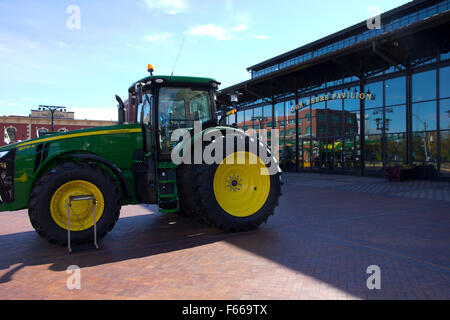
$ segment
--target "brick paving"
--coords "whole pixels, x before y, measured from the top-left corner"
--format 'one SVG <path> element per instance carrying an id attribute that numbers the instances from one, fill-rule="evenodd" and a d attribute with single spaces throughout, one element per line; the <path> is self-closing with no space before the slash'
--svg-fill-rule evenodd
<path id="1" fill-rule="evenodd" d="M 89 246 L 74 246 L 74 253 L 69 256 L 65 248 L 52 245 L 39 238 L 31 227 L 25 210 L 0 213 L 0 299 L 450 299 L 450 235 L 449 184 L 438 182 L 410 182 L 390 184 L 381 179 L 309 174 L 289 174 L 284 177 L 283 195 L 274 216 L 258 230 L 236 234 L 228 234 L 176 215 L 163 215 L 157 212 L 154 206 L 129 206 L 122 208 L 121 218 L 112 233 L 100 242 L 100 249 L 96 250 Z M 68 290 L 66 267 L 77 264 L 81 269 L 81 290 Z M 369 290 L 365 284 L 369 275 L 365 272 L 371 264 L 381 268 L 381 290 Z"/>

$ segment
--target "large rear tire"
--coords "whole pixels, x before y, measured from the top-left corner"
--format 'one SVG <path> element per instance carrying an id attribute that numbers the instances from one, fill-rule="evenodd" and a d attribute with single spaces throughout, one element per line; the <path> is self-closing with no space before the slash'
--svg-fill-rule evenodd
<path id="1" fill-rule="evenodd" d="M 267 168 L 271 164 L 264 164 L 258 152 L 256 154 L 250 151 L 249 144 L 250 140 L 255 138 L 243 135 L 237 135 L 234 139 L 244 139 L 245 150 L 241 151 L 234 150 L 228 151 L 224 149 L 223 160 L 220 164 L 202 165 L 193 166 L 193 193 L 201 218 L 208 223 L 228 232 L 244 231 L 254 229 L 266 221 L 273 214 L 279 198 L 281 189 L 281 170 L 277 167 L 277 172 L 269 176 Z M 277 163 L 274 157 L 265 145 L 261 149 Z M 234 164 L 227 164 L 225 159 L 235 159 Z M 247 162 L 240 165 L 237 159 L 243 159 Z M 253 158 L 254 164 L 248 162 Z"/>
<path id="2" fill-rule="evenodd" d="M 121 208 L 120 193 L 117 185 L 110 175 L 96 166 L 85 163 L 66 163 L 55 167 L 41 177 L 34 186 L 30 197 L 29 208 L 29 217 L 32 225 L 39 235 L 50 242 L 62 245 L 67 244 L 67 232 L 68 228 L 67 203 L 70 195 L 93 195 L 97 202 L 96 218 L 97 222 L 97 239 L 103 238 L 114 226 L 119 217 Z M 76 244 L 89 243 L 94 241 L 93 235 L 94 217 L 94 204 L 90 201 L 85 200 L 72 203 L 70 219 L 71 243 Z"/>
<path id="3" fill-rule="evenodd" d="M 197 218 L 197 214 L 200 209 L 196 200 L 194 194 L 193 182 L 194 174 L 193 175 L 195 165 L 191 164 L 180 164 L 177 169 L 177 185 L 179 196 L 179 212 L 178 212 L 181 216 Z"/>

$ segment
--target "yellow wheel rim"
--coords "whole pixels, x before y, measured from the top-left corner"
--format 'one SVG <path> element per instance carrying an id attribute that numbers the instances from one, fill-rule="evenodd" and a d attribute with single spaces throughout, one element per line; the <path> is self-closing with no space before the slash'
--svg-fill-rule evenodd
<path id="1" fill-rule="evenodd" d="M 247 217 L 254 214 L 259 211 L 266 201 L 268 197 L 270 189 L 270 177 L 266 166 L 259 157 L 252 153 L 242 151 L 233 153 L 226 157 L 218 166 L 214 176 L 213 186 L 216 199 L 222 209 L 232 216 L 239 217 Z"/>
<path id="2" fill-rule="evenodd" d="M 104 210 L 104 199 L 100 190 L 93 184 L 87 181 L 81 180 L 75 180 L 65 183 L 56 190 L 51 199 L 50 208 L 51 215 L 55 223 L 68 231 L 68 206 L 69 196 L 93 195 L 97 201 L 96 220 L 98 222 L 102 215 Z M 94 224 L 94 205 L 92 200 L 83 200 L 81 201 L 74 201 L 71 203 L 70 214 L 70 231 L 82 231 L 91 228 Z"/>

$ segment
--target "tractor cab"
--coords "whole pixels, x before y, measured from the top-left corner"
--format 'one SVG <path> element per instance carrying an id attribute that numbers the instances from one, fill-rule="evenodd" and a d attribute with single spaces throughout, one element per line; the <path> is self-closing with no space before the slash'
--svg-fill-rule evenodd
<path id="1" fill-rule="evenodd" d="M 129 89 L 128 105 L 126 113 L 124 104 L 119 101 L 119 122 L 142 123 L 145 136 L 145 144 L 146 152 L 151 152 L 159 155 L 159 158 L 167 159 L 171 150 L 176 142 L 172 142 L 170 138 L 173 131 L 181 128 L 189 130 L 194 130 L 194 122 L 201 122 L 203 129 L 217 125 L 218 121 L 215 98 L 217 89 L 220 83 L 210 78 L 153 75 L 153 68 L 150 64 L 149 69 L 151 75 L 136 82 Z"/>

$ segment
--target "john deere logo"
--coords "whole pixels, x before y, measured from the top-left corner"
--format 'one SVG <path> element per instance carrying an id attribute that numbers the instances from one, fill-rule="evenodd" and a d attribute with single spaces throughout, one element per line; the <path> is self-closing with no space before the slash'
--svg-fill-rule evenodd
<path id="1" fill-rule="evenodd" d="M 375 94 L 362 92 L 343 92 L 341 93 L 325 94 L 317 96 L 302 102 L 294 106 L 293 105 L 289 112 L 293 113 L 297 110 L 301 109 L 307 106 L 317 103 L 330 100 L 352 99 L 367 100 L 375 100 Z"/>

